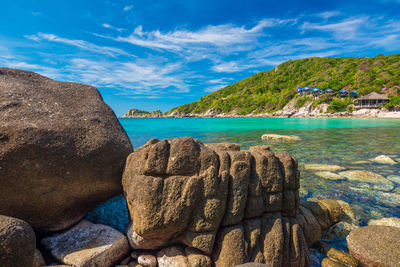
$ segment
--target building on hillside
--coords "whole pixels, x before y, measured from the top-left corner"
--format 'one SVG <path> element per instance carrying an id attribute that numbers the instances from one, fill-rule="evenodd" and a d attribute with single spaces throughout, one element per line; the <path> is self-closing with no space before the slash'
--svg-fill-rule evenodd
<path id="1" fill-rule="evenodd" d="M 390 100 L 389 99 L 387 96 L 381 94 L 375 93 L 377 92 L 373 92 L 357 99 L 356 101 L 355 108 L 357 109 L 372 108 L 376 108 L 381 107 L 386 103 Z"/>
<path id="2" fill-rule="evenodd" d="M 349 93 L 348 92 L 346 89 L 342 89 L 338 91 L 339 96 L 343 98 L 348 96 Z"/>
<path id="3" fill-rule="evenodd" d="M 324 93 L 325 93 L 325 91 L 319 88 L 313 88 L 312 91 L 314 97 L 316 97 Z"/>

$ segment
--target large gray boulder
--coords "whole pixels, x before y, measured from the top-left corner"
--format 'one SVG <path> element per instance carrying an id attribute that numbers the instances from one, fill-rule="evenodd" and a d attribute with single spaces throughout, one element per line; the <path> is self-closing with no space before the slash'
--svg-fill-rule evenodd
<path id="1" fill-rule="evenodd" d="M 0 68 L 0 214 L 16 217 L 25 220 L 38 231 L 55 231 L 67 228 L 77 222 L 94 206 L 122 192 L 121 177 L 126 157 L 133 150 L 131 143 L 112 110 L 106 105 L 97 89 L 91 86 L 67 82 L 58 82 L 32 72 L 12 69 Z"/>
<path id="2" fill-rule="evenodd" d="M 33 266 L 36 247 L 36 239 L 35 234 L 31 226 L 25 222 L 21 220 L 14 218 L 6 216 L 0 215 L 0 266 L 4 267 L 27 266 Z"/>

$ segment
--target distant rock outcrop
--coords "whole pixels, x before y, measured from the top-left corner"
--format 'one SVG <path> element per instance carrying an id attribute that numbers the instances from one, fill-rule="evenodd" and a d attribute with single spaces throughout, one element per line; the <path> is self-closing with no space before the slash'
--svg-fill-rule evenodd
<path id="1" fill-rule="evenodd" d="M 185 261 L 183 251 L 181 247 L 169 248 L 173 245 L 179 244 L 199 251 L 199 255 L 210 256 L 216 266 L 234 266 L 248 262 L 258 262 L 273 266 L 308 266 L 310 262 L 308 246 L 320 238 L 321 232 L 339 220 L 342 214 L 341 206 L 334 201 L 318 202 L 308 202 L 310 209 L 299 205 L 299 172 L 297 168 L 297 160 L 287 153 L 275 154 L 265 146 L 256 146 L 247 151 L 240 151 L 236 145 L 221 144 L 205 145 L 190 137 L 161 140 L 152 139 L 128 157 L 123 177 L 124 193 L 132 220 L 128 233 L 129 242 L 134 249 L 164 250 L 157 253 L 158 260 L 167 255 L 171 261 Z"/>
<path id="2" fill-rule="evenodd" d="M 91 86 L 67 82 L 58 82 L 28 71 L 1 68 L 0 85 L 0 214 L 16 217 L 25 220 L 38 231 L 55 231 L 64 229 L 76 223 L 94 206 L 122 192 L 121 177 L 126 157 L 133 149 L 128 137 L 111 109 L 104 103 L 98 90 Z"/>
<path id="3" fill-rule="evenodd" d="M 121 118 L 134 118 L 151 117 L 163 117 L 163 113 L 159 110 L 154 110 L 156 111 L 150 112 L 146 111 L 137 109 L 131 109 Z"/>

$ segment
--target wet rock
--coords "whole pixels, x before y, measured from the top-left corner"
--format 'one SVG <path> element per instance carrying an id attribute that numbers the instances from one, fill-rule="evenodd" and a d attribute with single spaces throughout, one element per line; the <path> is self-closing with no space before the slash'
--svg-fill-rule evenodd
<path id="1" fill-rule="evenodd" d="M 391 217 L 387 217 L 389 218 L 385 218 L 374 220 L 370 220 L 368 223 L 368 225 L 378 225 L 385 226 L 400 227 L 400 220 L 399 218 Z"/>
<path id="2" fill-rule="evenodd" d="M 358 227 L 350 223 L 343 221 L 342 221 L 332 225 L 326 232 L 325 231 L 323 236 L 325 240 L 326 239 L 330 240 L 338 238 L 344 238 L 353 230 L 357 228 Z"/>
<path id="3" fill-rule="evenodd" d="M 211 258 L 208 256 L 201 253 L 202 252 L 194 248 L 186 247 L 185 250 L 186 256 L 188 260 L 188 266 L 191 267 L 211 267 L 212 265 Z"/>
<path id="4" fill-rule="evenodd" d="M 283 135 L 273 134 L 265 134 L 263 135 L 262 136 L 262 140 L 265 141 L 270 141 L 268 140 L 275 141 L 298 141 L 302 140 L 302 138 L 298 136 Z"/>
<path id="5" fill-rule="evenodd" d="M 347 242 L 349 250 L 354 257 L 359 261 L 362 266 L 397 266 L 400 261 L 400 255 L 399 251 L 400 245 L 400 228 L 396 227 L 371 225 L 373 226 L 362 227 L 352 231 L 347 238 Z"/>
<path id="6" fill-rule="evenodd" d="M 318 202 L 326 207 L 328 211 L 330 220 L 330 225 L 334 224 L 338 222 L 339 222 L 343 215 L 343 211 L 341 206 L 339 202 L 337 200 L 331 199 L 325 199 L 321 200 L 318 200 Z"/>
<path id="7" fill-rule="evenodd" d="M 333 260 L 329 258 L 324 258 L 321 263 L 321 267 L 345 267 L 347 266 L 335 260 Z"/>
<path id="8" fill-rule="evenodd" d="M 302 206 L 300 206 L 299 210 L 302 217 L 298 216 L 299 217 L 296 217 L 299 223 L 302 227 L 306 240 L 307 244 L 310 245 L 321 238 L 321 227 L 317 220 L 314 216 L 311 211 L 306 208 Z M 304 223 L 302 225 L 302 218 L 304 219 Z"/>
<path id="9" fill-rule="evenodd" d="M 338 171 L 346 169 L 342 167 L 337 165 L 319 164 L 305 164 L 304 167 L 307 170 L 318 171 L 323 172 L 321 171 L 328 172 L 333 172 Z"/>
<path id="10" fill-rule="evenodd" d="M 356 259 L 352 256 L 348 254 L 338 250 L 334 248 L 330 248 L 327 253 L 327 256 L 332 259 L 340 262 L 349 267 L 357 267 L 358 265 L 358 263 Z"/>
<path id="11" fill-rule="evenodd" d="M 318 222 L 321 228 L 321 232 L 326 230 L 330 227 L 331 223 L 329 212 L 328 208 L 320 203 L 308 201 L 301 204 L 310 211 Z"/>
<path id="12" fill-rule="evenodd" d="M 36 246 L 36 239 L 35 234 L 31 226 L 25 222 L 19 219 L 11 217 L 0 215 L 0 262 L 2 267 L 28 266 L 32 266 L 35 260 Z"/>
<path id="13" fill-rule="evenodd" d="M 382 164 L 397 164 L 397 162 L 392 159 L 388 156 L 384 155 L 381 155 L 376 157 L 372 159 L 371 160 L 371 161 Z"/>
<path id="14" fill-rule="evenodd" d="M 0 83 L 0 105 L 5 102 L 10 103 L 0 108 L 0 134 L 2 141 L 0 148 L 0 214 L 21 218 L 30 224 L 35 230 L 43 232 L 62 230 L 76 223 L 90 210 L 98 204 L 112 197 L 122 193 L 121 177 L 126 157 L 132 150 L 132 145 L 114 113 L 104 102 L 98 90 L 91 86 L 68 82 L 58 82 L 32 72 L 1 68 Z"/>
<path id="15" fill-rule="evenodd" d="M 352 181 L 365 182 L 376 184 L 391 184 L 391 182 L 383 177 L 383 176 L 368 171 L 356 170 L 350 170 L 352 171 L 348 171 L 340 172 L 339 175 L 348 179 Z"/>
<path id="16" fill-rule="evenodd" d="M 315 172 L 314 174 L 322 178 L 332 180 L 341 180 L 345 179 L 341 176 L 337 174 L 330 171 L 323 171 L 319 172 Z"/>
<path id="17" fill-rule="evenodd" d="M 65 232 L 61 233 L 42 239 L 41 243 L 49 250 L 54 257 L 65 264 L 76 266 L 112 266 L 119 262 L 129 251 L 129 245 L 125 236 L 116 230 L 106 225 L 96 224 L 86 221 L 81 221 L 81 222 Z"/>
<path id="18" fill-rule="evenodd" d="M 160 250 L 157 254 L 158 267 L 162 267 L 179 266 L 185 267 L 189 266 L 188 261 L 185 255 L 183 248 L 179 246 L 171 246 L 173 247 L 168 247 Z"/>

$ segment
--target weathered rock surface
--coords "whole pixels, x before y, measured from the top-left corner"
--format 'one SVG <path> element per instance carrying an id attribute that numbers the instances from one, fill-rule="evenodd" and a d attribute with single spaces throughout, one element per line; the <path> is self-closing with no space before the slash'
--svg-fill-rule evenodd
<path id="1" fill-rule="evenodd" d="M 302 138 L 298 136 L 283 135 L 273 134 L 266 134 L 262 135 L 262 140 L 268 141 L 266 140 L 277 141 L 298 141 L 302 140 Z"/>
<path id="2" fill-rule="evenodd" d="M 332 259 L 337 261 L 345 265 L 346 266 L 353 267 L 357 267 L 358 265 L 358 263 L 356 259 L 352 256 L 348 254 L 334 248 L 330 248 L 327 253 L 327 256 Z"/>
<path id="3" fill-rule="evenodd" d="M 329 171 L 322 171 L 320 172 L 315 172 L 315 176 L 316 175 L 322 178 L 332 180 L 342 180 L 345 178 L 333 172 Z"/>
<path id="4" fill-rule="evenodd" d="M 64 229 L 79 221 L 92 207 L 122 192 L 121 176 L 126 157 L 132 150 L 131 143 L 112 110 L 104 103 L 98 90 L 91 86 L 67 82 L 58 82 L 28 71 L 0 68 L 0 87 L 0 214 L 16 217 L 25 220 L 38 231 L 55 231 Z"/>
<path id="5" fill-rule="evenodd" d="M 161 250 L 157 253 L 157 257 L 158 265 L 160 267 L 180 266 L 184 267 L 189 266 L 188 263 L 187 256 L 186 258 L 185 253 L 182 247 L 176 246 L 171 246 L 173 247 L 168 247 Z"/>
<path id="6" fill-rule="evenodd" d="M 347 240 L 348 248 L 351 253 L 359 262 L 361 266 L 400 266 L 400 227 L 380 226 L 373 225 L 359 228 L 354 230 L 348 235 Z"/>
<path id="7" fill-rule="evenodd" d="M 171 245 L 182 244 L 186 246 L 186 259 L 181 258 L 184 254 L 180 247 L 175 247 L 172 252 L 168 250 L 157 255 L 159 263 L 175 260 L 175 256 L 167 256 L 175 254 L 180 257 L 179 261 L 198 262 L 193 266 L 209 266 L 211 259 L 207 255 L 211 255 L 214 266 L 235 266 L 251 261 L 274 266 L 306 266 L 310 264 L 308 245 L 319 239 L 322 227 L 313 212 L 302 206 L 303 213 L 299 213 L 299 174 L 297 160 L 287 153 L 274 154 L 267 146 L 258 146 L 242 151 L 237 147 L 226 144 L 204 145 L 193 138 L 186 137 L 159 141 L 154 138 L 128 156 L 122 182 L 127 203 L 132 220 L 127 233 L 130 244 L 135 249 L 168 249 Z M 318 216 L 326 216 L 324 227 L 329 227 L 339 216 L 336 209 L 338 205 L 331 204 L 328 209 L 324 206 L 324 214 L 318 213 Z M 189 254 L 188 249 L 199 252 Z"/>
<path id="8" fill-rule="evenodd" d="M 392 184 L 391 182 L 381 175 L 367 171 L 357 170 L 350 170 L 352 171 L 348 171 L 340 172 L 339 175 L 348 179 L 352 181 L 363 182 L 365 182 L 375 184 Z"/>
<path id="9" fill-rule="evenodd" d="M 34 256 L 36 248 L 36 239 L 35 234 L 31 226 L 25 222 L 19 219 L 11 217 L 0 215 L 0 265 L 3 267 L 28 266 L 33 266 L 34 260 Z"/>
<path id="10" fill-rule="evenodd" d="M 36 249 L 34 254 L 33 263 L 33 267 L 41 267 L 46 265 L 46 264 L 43 257 L 41 253 L 38 249 Z"/>
<path id="11" fill-rule="evenodd" d="M 116 230 L 106 225 L 95 224 L 84 220 L 65 232 L 42 239 L 41 243 L 48 249 L 55 258 L 66 264 L 79 267 L 96 266 L 113 266 L 121 260 L 129 251 L 129 246 L 128 241 L 124 235 Z"/>

